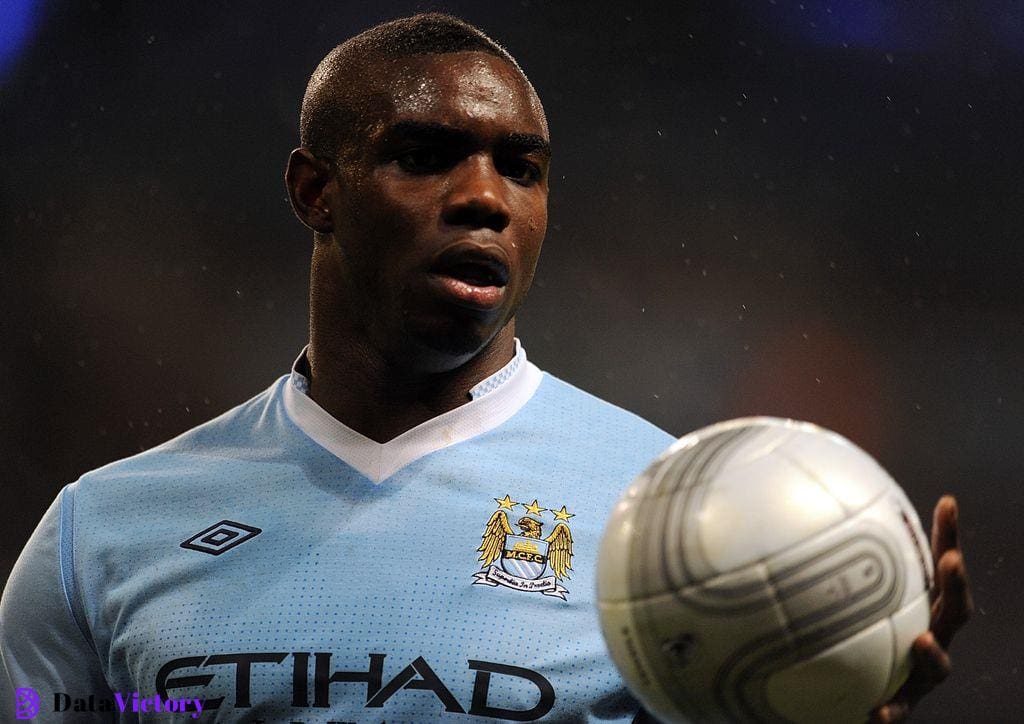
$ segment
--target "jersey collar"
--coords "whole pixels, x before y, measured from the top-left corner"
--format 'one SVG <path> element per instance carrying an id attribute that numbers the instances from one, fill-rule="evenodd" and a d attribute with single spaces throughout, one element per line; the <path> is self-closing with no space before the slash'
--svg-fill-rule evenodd
<path id="1" fill-rule="evenodd" d="M 541 382 L 542 372 L 528 360 L 521 343 L 515 339 L 515 357 L 505 366 L 470 389 L 471 401 L 425 422 L 382 444 L 364 436 L 333 417 L 308 396 L 306 349 L 299 355 L 284 386 L 283 402 L 287 415 L 307 436 L 375 483 L 380 483 L 418 458 L 464 441 L 495 428 L 513 416 L 533 395 Z"/>

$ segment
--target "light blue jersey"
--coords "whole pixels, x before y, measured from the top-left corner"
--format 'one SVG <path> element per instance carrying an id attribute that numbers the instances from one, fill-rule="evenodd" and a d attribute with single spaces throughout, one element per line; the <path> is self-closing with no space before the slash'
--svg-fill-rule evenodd
<path id="1" fill-rule="evenodd" d="M 11 575 L 0 608 L 0 721 L 38 709 L 33 721 L 89 721 L 83 710 L 98 720 L 140 721 L 409 722 L 496 720 L 631 721 L 638 711 L 606 653 L 595 608 L 595 564 L 602 527 L 623 488 L 673 440 L 668 434 L 535 368 L 518 345 L 515 360 L 471 391 L 472 400 L 381 445 L 339 423 L 309 398 L 303 362 L 258 397 L 159 447 L 87 474 L 63 490 L 37 528 Z"/>

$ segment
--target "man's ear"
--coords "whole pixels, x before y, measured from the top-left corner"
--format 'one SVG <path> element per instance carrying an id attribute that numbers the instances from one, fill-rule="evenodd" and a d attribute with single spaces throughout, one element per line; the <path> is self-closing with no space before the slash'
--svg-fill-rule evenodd
<path id="1" fill-rule="evenodd" d="M 293 211 L 298 219 L 312 231 L 325 234 L 332 233 L 333 227 L 326 192 L 327 183 L 331 180 L 333 171 L 330 163 L 316 157 L 307 148 L 296 148 L 289 156 L 285 174 L 285 181 Z"/>

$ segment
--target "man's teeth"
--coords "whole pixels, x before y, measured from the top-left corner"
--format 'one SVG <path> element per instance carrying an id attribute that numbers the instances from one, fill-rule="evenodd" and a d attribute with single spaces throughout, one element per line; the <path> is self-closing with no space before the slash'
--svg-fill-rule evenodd
<path id="1" fill-rule="evenodd" d="M 454 278 L 474 286 L 497 286 L 497 281 L 493 273 L 489 270 L 480 267 L 460 266 L 448 270 L 447 274 Z"/>

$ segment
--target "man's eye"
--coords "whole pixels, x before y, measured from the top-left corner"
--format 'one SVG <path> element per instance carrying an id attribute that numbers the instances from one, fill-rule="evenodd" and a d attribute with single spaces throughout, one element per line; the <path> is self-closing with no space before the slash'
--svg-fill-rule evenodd
<path id="1" fill-rule="evenodd" d="M 503 175 L 518 183 L 525 185 L 530 185 L 541 180 L 542 176 L 542 171 L 538 165 L 524 158 L 509 158 L 501 161 L 497 164 L 499 172 Z"/>
<path id="2" fill-rule="evenodd" d="M 430 148 L 416 148 L 404 152 L 396 158 L 397 163 L 403 170 L 413 173 L 428 173 L 443 169 L 448 160 L 436 149 Z"/>

